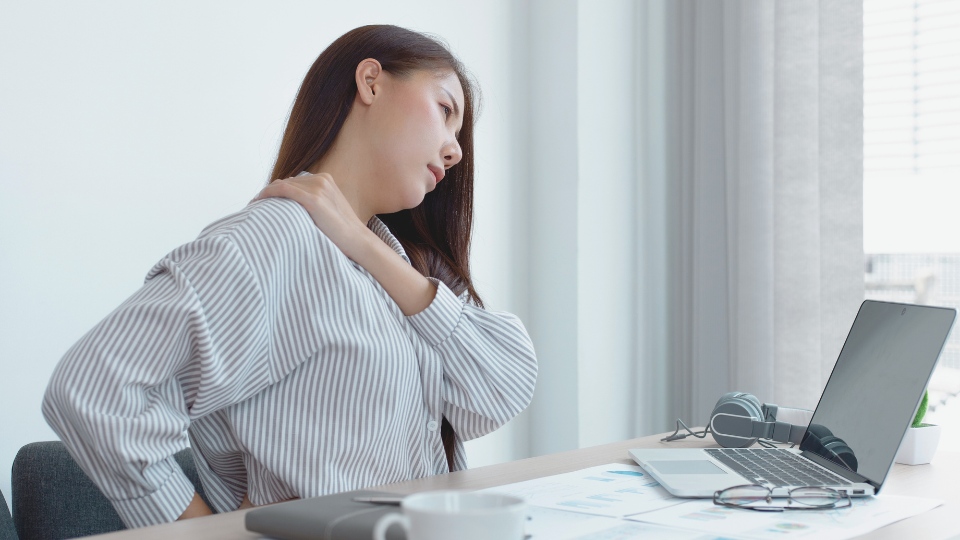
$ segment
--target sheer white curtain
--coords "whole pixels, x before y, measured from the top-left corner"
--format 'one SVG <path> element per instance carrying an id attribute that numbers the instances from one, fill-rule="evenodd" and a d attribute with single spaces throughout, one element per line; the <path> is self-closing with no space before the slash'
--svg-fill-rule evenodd
<path id="1" fill-rule="evenodd" d="M 526 3 L 528 55 L 518 95 L 531 103 L 518 153 L 525 158 L 517 173 L 527 179 L 522 208 L 528 219 L 528 324 L 540 355 L 541 375 L 530 417 L 531 453 L 539 454 L 665 430 L 676 416 L 701 424 L 723 392 L 741 390 L 782 405 L 814 407 L 863 295 L 862 206 L 862 7 L 860 1 L 582 1 Z"/>
<path id="2" fill-rule="evenodd" d="M 763 400 L 813 408 L 863 296 L 862 218 L 862 4 L 856 0 L 825 2 L 682 2 L 667 5 L 666 24 L 677 36 L 665 51 L 675 70 L 665 79 L 672 89 L 667 106 L 676 125 L 676 153 L 671 155 L 667 206 L 673 210 L 669 257 L 678 278 L 670 282 L 674 300 L 671 355 L 676 359 L 674 407 L 698 421 L 704 420 L 720 394 L 734 389 L 752 392 Z"/>

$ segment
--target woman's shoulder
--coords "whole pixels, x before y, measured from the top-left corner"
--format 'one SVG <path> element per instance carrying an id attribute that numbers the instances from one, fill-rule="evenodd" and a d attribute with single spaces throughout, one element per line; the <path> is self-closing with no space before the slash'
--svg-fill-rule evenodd
<path id="1" fill-rule="evenodd" d="M 316 227 L 306 210 L 297 203 L 289 199 L 277 198 L 270 198 L 252 202 L 241 210 L 218 220 L 205 227 L 197 239 L 216 238 L 226 239 L 242 245 L 252 244 L 259 245 L 269 244 L 296 245 L 305 243 L 314 244 L 318 242 L 333 245 L 331 241 Z"/>
<path id="2" fill-rule="evenodd" d="M 333 279 L 350 271 L 352 263 L 314 224 L 308 213 L 297 203 L 289 199 L 273 198 L 254 202 L 238 212 L 224 217 L 207 226 L 196 239 L 173 250 L 156 263 L 146 276 L 147 282 L 160 274 L 174 271 L 187 275 L 191 281 L 211 280 L 220 286 L 239 276 L 251 277 L 263 286 L 273 289 L 283 283 L 297 283 L 313 286 L 320 282 Z"/>
<path id="3" fill-rule="evenodd" d="M 253 202 L 239 211 L 213 222 L 204 229 L 196 240 L 174 252 L 182 251 L 198 253 L 209 252 L 221 253 L 225 248 L 247 260 L 247 264 L 255 266 L 274 266 L 270 261 L 321 260 L 337 260 L 345 257 L 330 239 L 316 227 L 306 210 L 290 199 L 271 198 Z"/>
<path id="4" fill-rule="evenodd" d="M 252 202 L 242 209 L 232 214 L 223 217 L 213 222 L 203 229 L 199 238 L 215 236 L 231 236 L 250 230 L 265 230 L 275 234 L 280 233 L 309 231 L 312 224 L 308 213 L 300 205 L 289 199 L 271 198 Z"/>

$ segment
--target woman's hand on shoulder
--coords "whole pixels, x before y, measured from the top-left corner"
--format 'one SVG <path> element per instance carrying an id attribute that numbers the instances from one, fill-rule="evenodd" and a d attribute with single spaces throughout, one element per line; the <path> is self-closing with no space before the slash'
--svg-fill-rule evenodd
<path id="1" fill-rule="evenodd" d="M 433 282 L 424 277 L 375 234 L 366 227 L 339 188 L 330 174 L 320 173 L 313 175 L 305 175 L 274 181 L 264 188 L 255 200 L 272 197 L 282 197 L 292 199 L 306 209 L 319 229 L 348 257 L 362 267 L 374 277 L 397 304 L 405 315 L 411 315 L 421 312 L 432 302 L 437 290 Z"/>
<path id="2" fill-rule="evenodd" d="M 318 228 L 342 251 L 349 257 L 354 258 L 354 254 L 362 248 L 361 244 L 367 231 L 366 224 L 362 223 L 338 187 L 331 175 L 327 173 L 319 173 L 275 180 L 263 189 L 254 200 L 258 200 L 274 197 L 288 198 L 298 203 L 307 211 Z"/>

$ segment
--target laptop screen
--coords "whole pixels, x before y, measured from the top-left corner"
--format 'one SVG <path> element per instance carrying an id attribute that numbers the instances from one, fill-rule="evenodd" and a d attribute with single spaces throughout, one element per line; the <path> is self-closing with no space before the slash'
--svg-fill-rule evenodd
<path id="1" fill-rule="evenodd" d="M 853 324 L 799 449 L 816 454 L 858 474 L 878 486 L 882 484 L 892 464 L 906 429 L 911 422 L 955 317 L 955 311 L 951 309 L 869 301 L 863 303 Z"/>

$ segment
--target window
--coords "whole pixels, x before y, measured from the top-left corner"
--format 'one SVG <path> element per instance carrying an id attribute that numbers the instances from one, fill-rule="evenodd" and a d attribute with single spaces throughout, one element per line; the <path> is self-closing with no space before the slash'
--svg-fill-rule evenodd
<path id="1" fill-rule="evenodd" d="M 960 308 L 960 2 L 949 0 L 865 0 L 864 5 L 864 239 L 867 298 L 940 305 Z M 937 377 L 960 380 L 960 326 L 957 322 L 942 356 Z"/>

